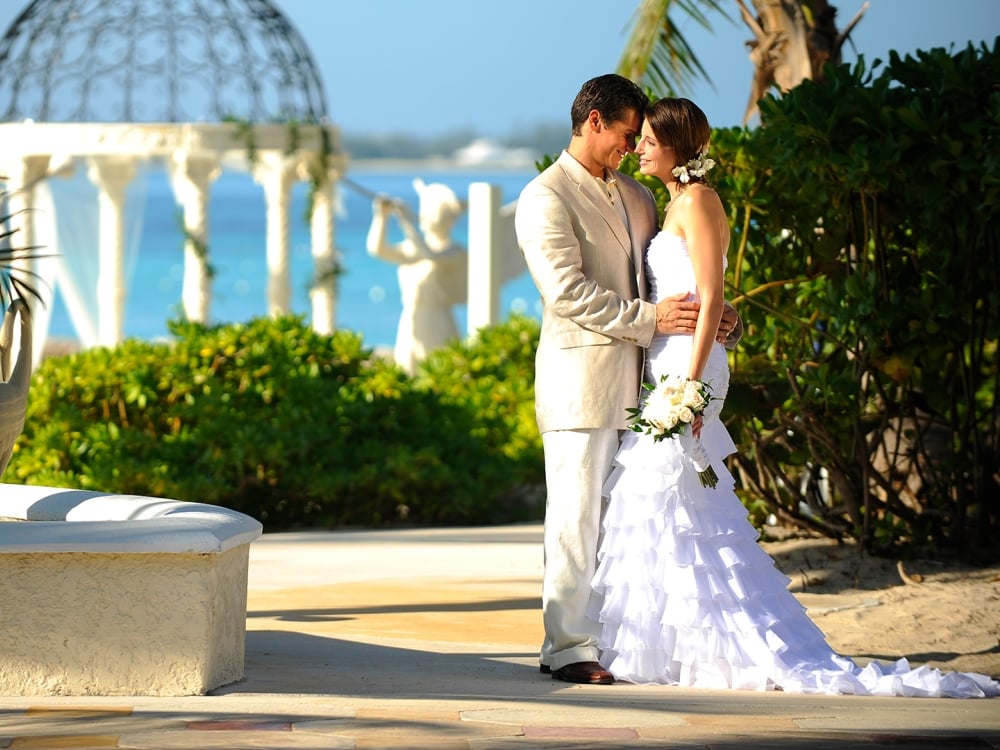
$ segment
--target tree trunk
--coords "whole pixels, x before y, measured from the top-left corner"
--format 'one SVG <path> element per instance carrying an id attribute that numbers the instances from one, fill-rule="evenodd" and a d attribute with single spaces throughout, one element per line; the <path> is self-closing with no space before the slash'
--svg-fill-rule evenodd
<path id="1" fill-rule="evenodd" d="M 752 15 L 744 0 L 737 0 L 742 18 L 755 37 L 748 44 L 750 58 L 755 68 L 748 105 L 743 120 L 745 125 L 757 112 L 757 103 L 773 86 L 783 93 L 806 79 L 821 81 L 823 77 L 823 67 L 828 63 L 838 64 L 841 60 L 841 49 L 849 34 L 869 5 L 866 1 L 844 32 L 838 32 L 836 25 L 837 9 L 824 0 L 751 0 L 757 15 Z"/>

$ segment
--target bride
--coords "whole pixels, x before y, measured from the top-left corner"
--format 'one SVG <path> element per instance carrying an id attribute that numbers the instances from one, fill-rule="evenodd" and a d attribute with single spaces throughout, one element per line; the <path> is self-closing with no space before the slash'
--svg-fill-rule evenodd
<path id="1" fill-rule="evenodd" d="M 834 652 L 787 587 L 788 581 L 757 543 L 757 534 L 734 491 L 734 481 L 721 460 L 736 449 L 719 416 L 730 380 L 725 349 L 714 340 L 722 310 L 729 229 L 722 203 L 703 177 L 715 163 L 705 156 L 711 131 L 704 113 L 686 98 L 659 99 L 648 109 L 636 150 L 641 173 L 662 179 L 671 195 L 661 231 L 651 240 L 646 259 L 651 301 L 686 290 L 702 303 L 695 333 L 661 336 L 650 346 L 644 379 L 655 384 L 668 374 L 705 382 L 713 398 L 693 426 L 717 476 L 717 485 L 705 487 L 689 453 L 690 442 L 627 431 L 604 489 L 608 500 L 591 601 L 591 616 L 601 624 L 601 665 L 622 681 L 726 689 L 781 690 L 797 692 L 972 697 L 1000 695 L 1000 683 L 980 674 L 944 673 L 926 666 L 910 670 L 905 658 L 888 667 L 875 662 L 864 668 Z"/>

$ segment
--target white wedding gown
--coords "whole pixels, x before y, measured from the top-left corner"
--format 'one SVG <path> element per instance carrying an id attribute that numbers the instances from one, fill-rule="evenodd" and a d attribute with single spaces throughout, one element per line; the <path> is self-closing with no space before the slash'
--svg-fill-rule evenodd
<path id="1" fill-rule="evenodd" d="M 758 535 L 734 491 L 734 480 L 721 460 L 736 449 L 718 415 L 730 381 L 726 351 L 717 343 L 702 377 L 715 392 L 705 416 L 702 440 L 720 480 L 714 489 L 702 487 L 693 464 L 686 458 L 677 438 L 656 442 L 649 436 L 627 431 L 604 490 L 608 499 L 589 614 L 601 624 L 601 664 L 621 681 L 724 689 L 781 690 L 797 692 L 924 696 L 976 697 L 1000 695 L 1000 684 L 984 675 L 942 672 L 927 666 L 911 670 L 905 659 L 885 666 L 876 661 L 864 668 L 835 653 L 787 587 L 788 581 L 757 542 Z M 696 290 L 685 240 L 661 232 L 650 244 L 647 261 L 652 301 L 677 292 Z M 645 379 L 658 382 L 663 373 L 687 374 L 692 338 L 689 334 L 658 337 L 649 351 Z"/>

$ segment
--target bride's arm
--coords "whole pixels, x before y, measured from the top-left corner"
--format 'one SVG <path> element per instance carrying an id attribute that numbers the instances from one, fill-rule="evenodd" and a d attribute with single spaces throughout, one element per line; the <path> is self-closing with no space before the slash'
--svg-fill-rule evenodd
<path id="1" fill-rule="evenodd" d="M 710 189 L 702 188 L 691 192 L 688 197 L 686 209 L 682 224 L 692 264 L 701 305 L 693 337 L 693 344 L 688 376 L 700 380 L 712 349 L 716 340 L 724 305 L 723 260 L 725 249 L 723 244 L 728 232 L 724 210 L 717 194 Z"/>

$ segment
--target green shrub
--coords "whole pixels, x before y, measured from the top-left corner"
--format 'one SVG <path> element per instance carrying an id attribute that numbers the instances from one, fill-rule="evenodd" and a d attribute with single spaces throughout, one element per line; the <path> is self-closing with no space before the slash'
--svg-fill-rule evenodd
<path id="1" fill-rule="evenodd" d="M 45 361 L 33 377 L 26 425 L 4 479 L 8 481 L 174 498 L 229 507 L 258 518 L 268 527 L 502 522 L 540 517 L 537 503 L 511 502 L 511 497 L 523 497 L 522 486 L 540 483 L 540 458 L 530 456 L 532 449 L 540 453 L 540 442 L 526 437 L 522 402 L 532 403 L 531 380 L 508 384 L 504 391 L 512 410 L 478 413 L 481 389 L 473 375 L 466 398 L 448 373 L 443 394 L 429 373 L 416 380 L 364 347 L 355 333 L 315 334 L 298 316 L 213 327 L 172 322 L 173 344 L 129 340 L 112 349 L 99 348 Z M 472 363 L 484 358 L 473 345 L 448 350 Z M 527 355 L 530 342 L 512 355 Z"/>
<path id="2" fill-rule="evenodd" d="M 763 499 L 779 517 L 835 535 L 853 535 L 873 551 L 950 549 L 971 557 L 996 557 L 1000 523 L 1000 492 L 995 473 L 1000 461 L 1000 425 L 994 400 L 998 376 L 997 342 L 1000 331 L 1000 246 L 998 185 L 1000 40 L 992 47 L 968 48 L 954 55 L 940 48 L 903 59 L 891 52 L 889 65 L 878 77 L 860 65 L 830 68 L 823 84 L 806 82 L 779 98 L 761 102 L 761 127 L 755 131 L 724 130 L 713 133 L 713 149 L 721 165 L 716 184 L 730 211 L 734 233 L 730 256 L 731 294 L 746 322 L 746 336 L 735 354 L 729 420 L 741 448 L 732 461 L 744 492 Z M 829 487 L 817 483 L 821 470 Z"/>
<path id="3" fill-rule="evenodd" d="M 489 451 L 502 459 L 496 463 L 507 471 L 505 483 L 513 487 L 511 502 L 539 503 L 537 491 L 544 475 L 541 440 L 536 423 L 534 405 L 534 357 L 540 330 L 537 320 L 523 316 L 512 316 L 504 324 L 480 330 L 474 343 L 456 343 L 433 352 L 420 366 L 415 377 L 418 388 L 437 393 L 444 404 L 463 405 L 478 416 L 473 437 L 483 441 Z"/>

